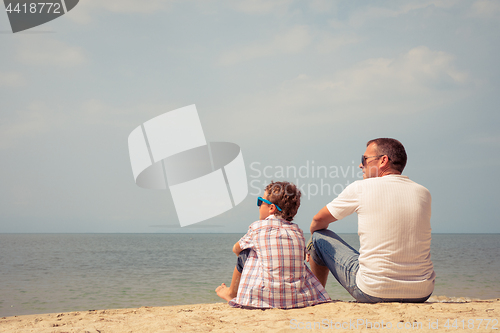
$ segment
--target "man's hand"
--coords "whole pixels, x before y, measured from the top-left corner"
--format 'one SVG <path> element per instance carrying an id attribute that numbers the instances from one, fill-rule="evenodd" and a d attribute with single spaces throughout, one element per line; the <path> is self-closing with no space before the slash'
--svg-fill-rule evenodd
<path id="1" fill-rule="evenodd" d="M 311 234 L 318 230 L 327 229 L 329 224 L 333 222 L 337 221 L 337 219 L 331 215 L 331 214 L 327 207 L 325 206 L 315 215 L 311 223 L 310 230 Z"/>

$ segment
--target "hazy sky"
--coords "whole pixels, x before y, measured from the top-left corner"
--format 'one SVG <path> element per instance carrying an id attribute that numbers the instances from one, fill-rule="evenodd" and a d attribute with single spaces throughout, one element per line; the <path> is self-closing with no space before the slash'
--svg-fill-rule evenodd
<path id="1" fill-rule="evenodd" d="M 244 232 L 258 217 L 256 198 L 271 179 L 296 181 L 303 191 L 303 202 L 295 221 L 307 231 L 312 217 L 349 183 L 360 178 L 358 164 L 367 140 L 378 137 L 395 137 L 405 145 L 409 158 L 404 174 L 429 189 L 433 198 L 433 232 L 500 232 L 500 148 L 500 1 L 378 1 L 362 2 L 321 0 L 301 1 L 242 1 L 82 0 L 71 12 L 55 20 L 21 33 L 12 34 L 5 10 L 0 13 L 0 178 L 0 232 Z M 169 191 L 140 189 L 134 182 L 127 147 L 128 134 L 136 127 L 155 116 L 195 103 L 208 141 L 229 141 L 240 145 L 248 172 L 249 196 L 233 210 L 191 227 L 181 229 Z M 356 215 L 330 226 L 336 232 L 357 232 Z"/>

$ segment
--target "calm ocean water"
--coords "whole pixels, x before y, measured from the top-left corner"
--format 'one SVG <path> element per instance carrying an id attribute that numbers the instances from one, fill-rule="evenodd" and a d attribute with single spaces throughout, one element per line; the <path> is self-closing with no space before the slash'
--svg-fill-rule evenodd
<path id="1" fill-rule="evenodd" d="M 233 245 L 243 234 L 0 234 L 0 316 L 5 316 L 100 309 L 221 302 L 213 290 L 222 282 L 229 284 L 235 263 L 235 257 L 231 250 Z M 437 275 L 434 296 L 463 297 L 486 299 L 500 298 L 500 234 L 434 234 L 432 245 L 432 257 Z M 352 300 L 348 293 L 343 290 L 331 275 L 326 289 L 333 299 Z M 356 248 L 360 248 L 357 234 L 341 234 L 343 238 Z"/>

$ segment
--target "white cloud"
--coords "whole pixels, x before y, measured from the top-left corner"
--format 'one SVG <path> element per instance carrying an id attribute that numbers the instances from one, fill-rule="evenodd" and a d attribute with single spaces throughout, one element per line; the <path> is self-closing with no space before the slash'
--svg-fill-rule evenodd
<path id="1" fill-rule="evenodd" d="M 87 0 L 83 1 L 80 1 L 75 9 L 68 12 L 67 17 L 80 24 L 88 24 L 92 22 L 92 16 L 103 11 L 115 13 L 131 13 L 148 14 L 169 9 L 174 0 L 150 0 L 146 1 L 126 0 Z"/>
<path id="2" fill-rule="evenodd" d="M 453 56 L 444 52 L 431 50 L 423 45 L 410 50 L 393 58 L 373 58 L 362 61 L 349 68 L 333 73 L 328 76 L 313 77 L 308 75 L 300 75 L 290 80 L 284 81 L 279 87 L 238 98 L 237 104 L 242 112 L 256 115 L 248 121 L 255 121 L 255 124 L 246 124 L 249 131 L 259 126 L 259 120 L 265 115 L 272 114 L 280 119 L 280 127 L 301 128 L 317 124 L 319 118 L 325 123 L 333 121 L 338 123 L 354 117 L 362 117 L 372 114 L 400 114 L 421 112 L 457 101 L 474 91 L 470 88 L 471 82 L 466 73 L 455 68 Z M 238 122 L 237 116 L 228 120 L 226 127 Z M 227 109 L 237 108 L 233 105 Z M 238 131 L 245 130 L 238 127 Z"/>
<path id="3" fill-rule="evenodd" d="M 313 29 L 304 25 L 292 27 L 287 31 L 276 34 L 275 36 L 263 41 L 254 42 L 237 46 L 222 53 L 218 62 L 223 65 L 232 65 L 256 59 L 305 52 L 316 51 L 321 54 L 330 53 L 334 52 L 346 45 L 358 43 L 361 39 L 353 33 L 345 34 L 334 34 L 321 30 Z"/>
<path id="4" fill-rule="evenodd" d="M 309 8 L 316 12 L 321 13 L 329 12 L 332 9 L 337 7 L 337 3 L 334 2 L 330 0 L 309 0 L 308 2 Z"/>
<path id="5" fill-rule="evenodd" d="M 47 136 L 53 136 L 62 129 L 67 129 L 71 128 L 76 124 L 95 124 L 95 112 L 101 112 L 105 115 L 107 111 L 102 107 L 93 106 L 98 102 L 91 101 L 79 107 L 72 106 L 71 111 L 58 104 L 57 106 L 50 105 L 46 102 L 37 100 L 30 103 L 23 109 L 8 117 L 6 116 L 2 119 L 0 127 L 0 149 L 12 148 L 21 142 L 36 140 L 37 143 L 43 138 Z M 91 104 L 90 108 L 87 104 Z"/>
<path id="6" fill-rule="evenodd" d="M 421 110 L 432 105 L 440 104 L 452 94 L 456 94 L 456 88 L 467 82 L 467 75 L 453 67 L 453 56 L 443 52 L 430 50 L 426 47 L 422 46 L 413 49 L 406 53 L 392 59 L 384 58 L 375 58 L 366 60 L 357 64 L 351 68 L 338 72 L 331 78 L 313 78 L 303 75 L 284 83 L 278 93 L 279 99 L 283 104 L 290 100 L 288 107 L 293 108 L 299 106 L 306 107 L 311 106 L 353 111 L 368 110 L 377 110 L 381 112 L 412 112 Z"/>
<path id="7" fill-rule="evenodd" d="M 344 46 L 351 44 L 355 44 L 360 42 L 360 38 L 354 34 L 344 35 L 338 35 L 322 34 L 318 37 L 318 41 L 316 45 L 316 50 L 320 53 L 330 53 L 334 52 L 338 50 Z"/>
<path id="8" fill-rule="evenodd" d="M 30 35 L 23 35 L 17 51 L 18 55 L 18 60 L 26 64 L 40 66 L 47 66 L 70 67 L 77 66 L 85 63 L 86 59 L 82 48 L 74 46 L 70 46 L 60 41 L 44 36 L 38 35 L 34 36 Z"/>
<path id="9" fill-rule="evenodd" d="M 0 72 L 0 87 L 9 87 L 14 88 L 21 87 L 26 85 L 26 81 L 22 75 L 18 73 L 14 72 Z"/>
<path id="10" fill-rule="evenodd" d="M 276 0 L 272 1 L 266 0 L 245 0 L 243 1 L 232 1 L 228 2 L 235 8 L 235 10 L 249 14 L 267 14 L 273 12 L 280 14 L 284 14 L 288 9 L 289 6 L 292 2 L 292 0 Z"/>
<path id="11" fill-rule="evenodd" d="M 378 20 L 388 18 L 396 17 L 407 14 L 411 11 L 416 10 L 433 7 L 440 8 L 450 8 L 460 3 L 460 1 L 452 0 L 431 0 L 429 1 L 403 1 L 399 3 L 399 7 L 395 6 L 387 7 L 381 7 L 369 6 L 355 12 L 350 16 L 349 21 L 350 25 L 359 26 L 364 25 L 373 20 Z"/>
<path id="12" fill-rule="evenodd" d="M 150 0 L 146 1 L 126 0 L 108 0 L 104 1 L 98 0 L 86 0 L 93 6 L 97 8 L 105 9 L 112 12 L 125 13 L 151 13 L 165 8 L 174 1 L 168 0 Z"/>
<path id="13" fill-rule="evenodd" d="M 500 2 L 496 0 L 480 0 L 473 3 L 472 7 L 471 7 L 474 15 L 481 17 L 494 18 L 500 16 Z"/>
<path id="14" fill-rule="evenodd" d="M 393 60 L 388 68 L 388 73 L 392 71 L 392 75 L 401 77 L 401 82 L 410 82 L 428 86 L 433 83 L 443 82 L 456 83 L 465 83 L 468 75 L 455 69 L 453 66 L 454 57 L 447 53 L 440 51 L 432 51 L 428 48 L 424 46 L 420 46 L 411 50 L 406 54 Z"/>
<path id="15" fill-rule="evenodd" d="M 174 103 L 165 103 L 155 104 L 147 102 L 135 105 L 128 105 L 125 107 L 118 105 L 114 105 L 98 99 L 89 99 L 81 104 L 76 108 L 78 116 L 78 122 L 91 126 L 105 126 L 111 128 L 128 128 L 131 130 L 148 120 L 162 114 L 176 109 L 185 105 Z"/>
<path id="16" fill-rule="evenodd" d="M 237 63 L 248 61 L 254 59 L 278 55 L 296 53 L 301 51 L 308 46 L 311 41 L 311 35 L 307 26 L 296 26 L 285 32 L 275 35 L 272 39 L 262 42 L 257 42 L 237 47 L 222 54 L 219 60 L 219 63 L 225 65 L 233 65 Z"/>
<path id="17" fill-rule="evenodd" d="M 68 13 L 68 17 L 79 23 L 86 24 L 92 22 L 92 13 L 99 11 L 109 11 L 115 13 L 151 13 L 170 10 L 176 3 L 182 3 L 182 1 L 174 0 L 150 0 L 146 1 L 126 0 L 87 0 L 85 1 L 80 1 L 78 7 L 78 11 L 73 10 Z M 257 15 L 276 14 L 277 16 L 288 14 L 290 5 L 295 1 L 291 0 L 246 0 L 242 1 L 224 0 L 206 1 L 208 0 L 196 0 L 191 3 L 205 7 L 217 8 L 226 7 L 232 8 L 234 11 L 252 15 Z M 327 0 L 313 0 L 308 4 L 312 9 L 318 11 L 322 11 L 329 10 L 333 5 Z"/>
<path id="18" fill-rule="evenodd" d="M 439 8 L 450 8 L 464 1 L 456 0 L 437 0 L 421 1 L 417 0 L 412 2 L 410 1 L 401 3 L 403 4 L 398 11 L 400 14 L 407 13 L 411 11 L 425 8 L 433 6 Z"/>
<path id="19" fill-rule="evenodd" d="M 106 128 L 110 130 L 116 130 L 133 129 L 151 118 L 183 106 L 178 104 L 156 104 L 146 103 L 126 106 L 114 105 L 98 99 L 89 99 L 78 104 L 64 105 L 57 103 L 52 104 L 39 100 L 31 102 L 25 107 L 10 115 L 3 115 L 0 119 L 0 149 L 9 149 L 25 141 L 30 142 L 34 140 L 39 142 L 45 138 L 56 135 L 61 131 L 72 131 L 72 129 L 85 127 L 89 133 L 98 128 Z"/>
<path id="20" fill-rule="evenodd" d="M 22 112 L 17 112 L 13 117 L 9 119 L 5 116 L 0 123 L 0 148 L 6 148 L 11 147 L 24 138 L 32 138 L 44 133 L 48 132 L 53 125 L 58 122 L 55 112 L 45 104 L 41 102 L 33 102 Z"/>

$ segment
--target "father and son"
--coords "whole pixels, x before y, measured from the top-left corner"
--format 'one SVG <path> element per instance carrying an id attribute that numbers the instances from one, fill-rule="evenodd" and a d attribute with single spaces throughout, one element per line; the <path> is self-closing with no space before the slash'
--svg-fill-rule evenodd
<path id="1" fill-rule="evenodd" d="M 340 195 L 320 210 L 314 217 L 310 226 L 311 238 L 306 247 L 302 230 L 292 221 L 300 205 L 301 192 L 294 184 L 287 182 L 271 182 L 265 189 L 263 196 L 258 198 L 259 220 L 251 224 L 247 233 L 233 246 L 233 251 L 238 257 L 230 286 L 223 283 L 215 290 L 218 296 L 228 301 L 231 306 L 247 308 L 298 308 L 331 301 L 324 287 L 330 272 L 357 302 L 369 303 L 388 302 L 425 302 L 433 292 L 435 275 L 430 256 L 431 234 L 431 195 L 427 189 L 401 174 L 408 159 L 403 145 L 395 139 L 380 138 L 369 141 L 359 166 L 363 172 L 363 180 L 356 181 L 345 188 Z M 358 216 L 359 253 L 329 228 L 329 224 L 355 212 Z M 310 270 L 304 261 L 310 262 Z"/>

